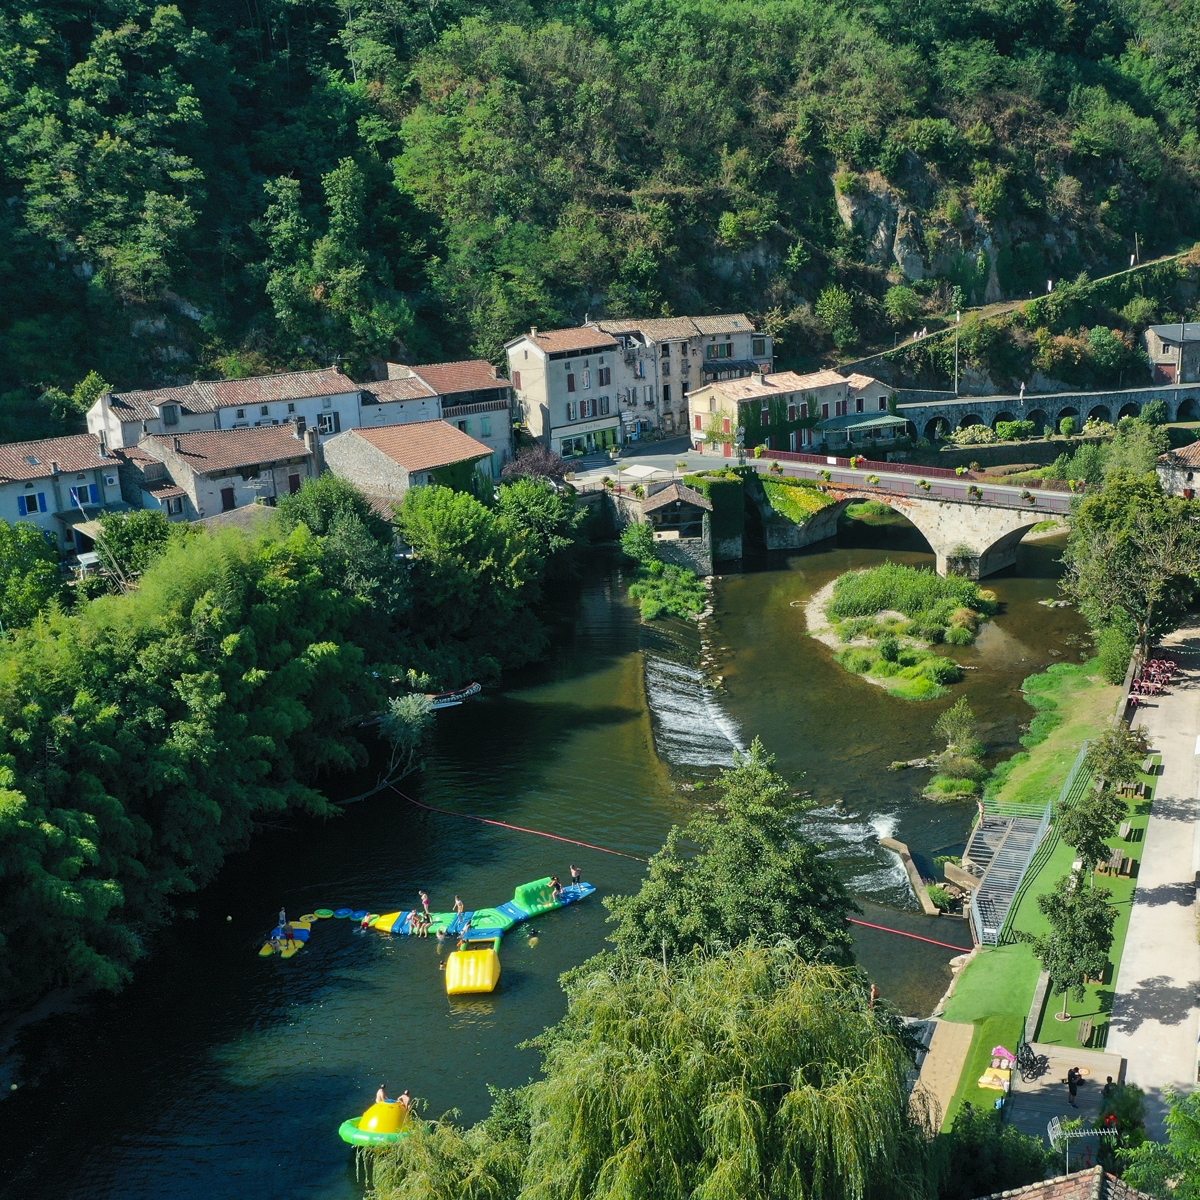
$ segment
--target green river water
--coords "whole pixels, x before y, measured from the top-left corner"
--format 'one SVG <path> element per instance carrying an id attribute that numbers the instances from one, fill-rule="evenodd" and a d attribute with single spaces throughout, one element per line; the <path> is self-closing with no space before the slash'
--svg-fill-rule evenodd
<path id="1" fill-rule="evenodd" d="M 17 1042 L 19 1089 L 1 1109 L 0 1196 L 53 1195 L 60 1200 L 256 1197 L 350 1200 L 363 1194 L 336 1125 L 366 1108 L 381 1081 L 426 1099 L 428 1116 L 459 1109 L 465 1122 L 486 1115 L 487 1085 L 518 1086 L 537 1072 L 537 1054 L 514 1047 L 562 1015 L 557 975 L 599 949 L 605 932 L 601 894 L 636 889 L 644 867 L 636 861 L 423 811 L 386 793 L 325 824 L 301 820 L 263 833 L 153 946 L 130 987 L 119 996 L 94 998 L 29 1027 Z M 818 804 L 805 820 L 860 897 L 864 919 L 963 946 L 970 942 L 962 922 L 921 916 L 897 859 L 875 843 L 881 834 L 908 842 L 920 860 L 961 849 L 974 807 L 931 805 L 918 797 L 926 772 L 885 770 L 889 762 L 929 753 L 931 724 L 946 703 L 907 704 L 847 674 L 804 631 L 800 602 L 841 571 L 889 559 L 929 565 L 933 558 L 911 527 L 855 526 L 833 544 L 763 562 L 716 582 L 714 616 L 701 633 L 682 624 L 640 625 L 616 556 L 601 549 L 590 560 L 579 589 L 554 612 L 553 650 L 548 660 L 507 679 L 504 688 L 438 716 L 424 771 L 405 780 L 404 791 L 426 802 L 648 857 L 697 799 L 684 785 L 711 774 L 757 734 Z M 319 922 L 308 947 L 292 961 L 258 958 L 255 950 L 281 903 L 295 916 L 319 906 L 389 910 L 411 906 L 422 887 L 442 909 L 459 893 L 469 909 L 499 903 L 521 882 L 567 869 L 573 859 L 600 895 L 534 922 L 537 941 L 518 931 L 504 941 L 502 986 L 494 995 L 453 1000 L 445 996 L 436 943 L 365 934 L 344 921 Z M 1057 545 L 1022 547 L 1016 572 L 989 582 L 1005 605 L 974 646 L 955 653 L 974 670 L 954 691 L 970 697 L 994 755 L 1010 755 L 1031 712 L 1018 693 L 1023 677 L 1050 664 L 1082 626 L 1075 612 L 1036 604 L 1055 593 Z M 891 1000 L 909 1014 L 927 1015 L 948 982 L 952 950 L 857 926 L 858 958 Z M 350 794 L 357 780 L 338 780 L 329 789 Z"/>

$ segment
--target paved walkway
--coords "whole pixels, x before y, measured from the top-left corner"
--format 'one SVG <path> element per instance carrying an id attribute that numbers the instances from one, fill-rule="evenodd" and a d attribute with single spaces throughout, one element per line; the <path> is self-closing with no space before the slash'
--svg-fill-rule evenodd
<path id="1" fill-rule="evenodd" d="M 1194 1087 L 1197 1080 L 1197 1052 L 1200 1033 L 1200 945 L 1197 940 L 1196 880 L 1197 862 L 1197 803 L 1200 744 L 1200 625 L 1194 621 L 1162 641 L 1181 669 L 1168 695 L 1152 699 L 1139 712 L 1137 724 L 1145 727 L 1154 749 L 1162 755 L 1163 765 L 1151 811 L 1122 961 L 1118 970 L 1107 1051 L 1127 1059 L 1126 1080 L 1147 1090 L 1147 1113 L 1157 1125 L 1166 1109 L 1162 1094 L 1165 1086 Z"/>
<path id="2" fill-rule="evenodd" d="M 969 1053 L 975 1028 L 973 1024 L 937 1020 L 928 1051 L 922 1063 L 917 1088 L 925 1092 L 936 1105 L 939 1124 L 946 1117 Z"/>
<path id="3" fill-rule="evenodd" d="M 1122 1059 L 1114 1053 L 1071 1048 L 1050 1044 L 1032 1043 L 1033 1053 L 1048 1058 L 1047 1068 L 1038 1079 L 1027 1082 L 1022 1079 L 1019 1072 L 1014 1072 L 1008 1122 L 1022 1132 L 1047 1139 L 1050 1119 L 1057 1118 L 1063 1123 L 1077 1118 L 1093 1124 L 1098 1118 L 1102 1100 L 1102 1090 L 1108 1077 L 1122 1083 Z M 1072 1158 L 1082 1166 L 1095 1161 L 1097 1139 L 1077 1139 L 1072 1146 Z M 1086 1073 L 1078 1090 L 1076 1107 L 1070 1105 L 1066 1080 L 1067 1072 L 1073 1066 Z"/>

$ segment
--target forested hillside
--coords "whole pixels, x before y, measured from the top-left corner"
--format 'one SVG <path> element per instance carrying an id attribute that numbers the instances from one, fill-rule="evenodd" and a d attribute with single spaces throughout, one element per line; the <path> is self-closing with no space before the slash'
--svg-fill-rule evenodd
<path id="1" fill-rule="evenodd" d="M 811 361 L 838 341 L 847 348 L 908 315 L 883 303 L 889 282 L 913 281 L 918 301 L 979 301 L 1042 291 L 1046 281 L 1125 265 L 1137 232 L 1148 255 L 1197 232 L 1199 39 L 1194 0 L 933 0 L 856 5 L 805 0 L 546 0 L 357 1 L 193 0 L 161 8 L 141 0 L 6 0 L 1 28 L 4 204 L 0 204 L 0 431 L 9 438 L 46 432 L 94 393 L 69 394 L 92 369 L 116 387 L 343 360 L 358 369 L 372 356 L 497 356 L 503 340 L 530 323 L 548 326 L 593 315 L 747 309 L 775 329 L 784 361 Z"/>

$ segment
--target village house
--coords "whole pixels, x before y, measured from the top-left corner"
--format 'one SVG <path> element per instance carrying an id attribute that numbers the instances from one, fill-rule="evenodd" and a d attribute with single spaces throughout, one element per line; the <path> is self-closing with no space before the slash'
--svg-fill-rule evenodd
<path id="1" fill-rule="evenodd" d="M 529 333 L 505 344 L 518 415 L 533 436 L 542 440 L 551 450 L 564 456 L 614 448 L 622 441 L 614 371 L 620 373 L 622 360 L 616 338 L 593 325 L 541 332 L 535 326 Z"/>
<path id="2" fill-rule="evenodd" d="M 832 370 L 803 375 L 788 371 L 709 383 L 688 394 L 691 440 L 698 450 L 732 458 L 739 444 L 749 449 L 761 445 L 771 450 L 804 451 L 818 439 L 813 430 L 821 421 L 849 413 L 850 381 Z"/>
<path id="3" fill-rule="evenodd" d="M 1192 383 L 1200 381 L 1200 323 L 1188 322 L 1150 326 L 1145 330 L 1144 338 L 1154 384 Z"/>
<path id="4" fill-rule="evenodd" d="M 137 481 L 143 507 L 160 508 L 171 518 L 192 521 L 259 502 L 274 506 L 278 496 L 299 491 L 305 480 L 319 472 L 314 462 L 319 446 L 319 435 L 312 428 L 302 435 L 294 424 L 199 431 L 146 437 L 138 448 L 154 462 L 138 462 L 141 478 Z"/>
<path id="5" fill-rule="evenodd" d="M 121 473 L 124 459 L 106 450 L 101 440 L 89 433 L 0 446 L 0 517 L 12 523 L 23 522 L 34 524 L 61 553 L 90 551 L 97 521 L 105 511 L 119 511 L 130 507 L 123 499 Z"/>
<path id="6" fill-rule="evenodd" d="M 1159 480 L 1164 491 L 1171 495 L 1181 496 L 1187 499 L 1193 499 L 1197 488 L 1196 476 L 1200 473 L 1200 440 L 1176 449 L 1172 449 L 1158 458 L 1156 468 Z"/>
<path id="7" fill-rule="evenodd" d="M 590 321 L 576 328 L 545 331 L 533 330 L 505 344 L 519 415 L 532 434 L 563 455 L 601 450 L 659 433 L 670 437 L 688 427 L 687 392 L 707 382 L 736 378 L 771 368 L 772 338 L 757 331 L 744 313 L 714 316 Z"/>
<path id="8" fill-rule="evenodd" d="M 102 394 L 87 414 L 88 431 L 102 438 L 109 448 L 136 446 L 145 436 L 294 424 L 301 434 L 308 428 L 316 428 L 323 437 L 360 424 L 361 388 L 338 368 L 324 369 L 225 381 L 198 381 L 178 387 Z"/>
<path id="9" fill-rule="evenodd" d="M 491 468 L 495 479 L 513 454 L 512 413 L 512 383 L 485 359 L 410 366 L 387 363 L 389 379 L 383 384 L 370 385 L 370 391 L 376 391 L 382 386 L 421 383 L 440 403 L 440 418 L 487 445 L 492 451 Z"/>
<path id="10" fill-rule="evenodd" d="M 333 472 L 353 484 L 373 500 L 381 511 L 400 501 L 411 487 L 440 483 L 462 487 L 469 482 L 472 470 L 490 481 L 492 449 L 444 420 L 431 420 L 384 427 L 351 430 L 327 441 L 322 448 L 325 464 Z"/>

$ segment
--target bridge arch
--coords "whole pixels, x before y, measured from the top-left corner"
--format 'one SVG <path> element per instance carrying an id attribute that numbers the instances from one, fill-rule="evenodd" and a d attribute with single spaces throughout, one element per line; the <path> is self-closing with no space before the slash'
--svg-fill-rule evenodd
<path id="1" fill-rule="evenodd" d="M 1137 417 L 1140 411 L 1140 406 L 1136 403 L 1131 402 L 1122 406 L 1118 413 L 1118 420 L 1125 417 Z"/>
<path id="2" fill-rule="evenodd" d="M 951 428 L 949 422 L 943 417 L 938 416 L 928 421 L 925 426 L 924 432 L 924 436 L 931 441 L 935 441 L 939 439 L 949 432 Z"/>
<path id="3" fill-rule="evenodd" d="M 1112 419 L 1111 410 L 1105 405 L 1099 404 L 1094 406 L 1089 410 L 1087 418 L 1089 420 L 1095 419 L 1101 421 L 1111 423 Z"/>
<path id="4" fill-rule="evenodd" d="M 996 414 L 992 422 L 992 428 L 995 429 L 998 424 L 1002 421 L 1010 422 L 1016 419 L 1012 413 L 1006 411 L 1002 411 Z"/>
<path id="5" fill-rule="evenodd" d="M 953 572 L 977 579 L 997 572 L 1015 564 L 1017 546 L 1028 531 L 1045 518 L 1045 511 L 1008 508 L 988 504 L 888 492 L 881 488 L 840 483 L 824 488 L 836 502 L 818 512 L 805 527 L 805 545 L 835 535 L 838 518 L 846 505 L 856 500 L 871 499 L 881 501 L 909 520 L 927 542 L 935 555 L 937 573 L 944 576 Z"/>
<path id="6" fill-rule="evenodd" d="M 1063 420 L 1068 417 L 1075 418 L 1078 424 L 1079 412 L 1075 407 L 1066 406 L 1059 410 L 1057 418 L 1057 427 L 1061 432 L 1061 425 Z"/>
<path id="7" fill-rule="evenodd" d="M 1050 425 L 1051 421 L 1048 413 L 1042 409 L 1035 409 L 1028 415 L 1027 419 L 1034 422 L 1038 433 L 1040 434 L 1045 426 Z"/>
<path id="8" fill-rule="evenodd" d="M 1200 405 L 1194 397 L 1188 397 L 1181 401 L 1178 407 L 1176 415 L 1176 421 L 1196 421 L 1200 420 Z"/>
<path id="9" fill-rule="evenodd" d="M 962 417 L 958 426 L 961 430 L 975 425 L 985 424 L 977 414 L 969 414 Z"/>

